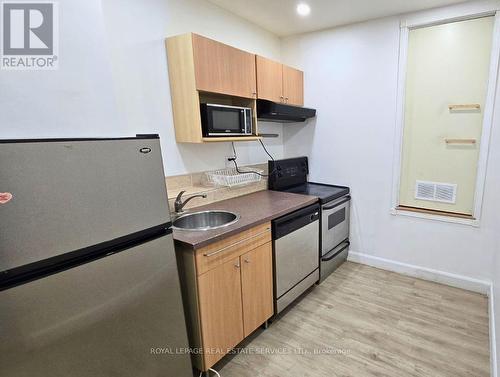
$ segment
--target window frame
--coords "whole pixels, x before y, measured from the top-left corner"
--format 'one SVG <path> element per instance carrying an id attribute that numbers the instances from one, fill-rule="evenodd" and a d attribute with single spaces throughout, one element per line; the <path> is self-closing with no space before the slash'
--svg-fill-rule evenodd
<path id="1" fill-rule="evenodd" d="M 438 15 L 430 16 L 417 16 L 412 19 L 402 20 L 400 24 L 399 53 L 397 87 L 397 102 L 394 151 L 393 168 L 393 185 L 391 214 L 448 222 L 479 227 L 481 218 L 482 207 L 488 160 L 490 140 L 493 123 L 493 114 L 495 105 L 500 54 L 500 13 L 498 9 L 467 10 L 443 17 Z M 422 213 L 397 208 L 401 205 L 399 201 L 403 148 L 404 115 L 405 101 L 406 76 L 409 35 L 410 30 L 454 22 L 468 20 L 488 16 L 494 16 L 493 36 L 486 98 L 483 115 L 483 124 L 478 162 L 478 167 L 475 187 L 473 215 L 471 219 L 436 214 Z"/>

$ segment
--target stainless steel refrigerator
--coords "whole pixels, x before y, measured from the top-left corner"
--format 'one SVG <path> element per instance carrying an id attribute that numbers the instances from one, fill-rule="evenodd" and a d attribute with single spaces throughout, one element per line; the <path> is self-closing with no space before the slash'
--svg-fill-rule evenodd
<path id="1" fill-rule="evenodd" d="M 30 376 L 71 377 L 154 377 L 159 376 L 192 377 L 192 372 L 179 283 L 159 140 L 157 135 L 141 135 L 131 138 L 109 139 L 0 140 L 0 192 L 9 192 L 14 196 L 8 203 L 0 204 L 0 375 L 12 377 Z"/>

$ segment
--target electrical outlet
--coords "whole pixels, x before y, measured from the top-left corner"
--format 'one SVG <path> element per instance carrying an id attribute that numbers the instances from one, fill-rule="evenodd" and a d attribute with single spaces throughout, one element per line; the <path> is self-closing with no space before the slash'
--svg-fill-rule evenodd
<path id="1" fill-rule="evenodd" d="M 234 159 L 234 155 L 229 155 L 231 156 L 225 156 L 225 166 L 226 168 L 230 168 L 234 167 L 234 162 L 233 164 L 232 159 Z"/>

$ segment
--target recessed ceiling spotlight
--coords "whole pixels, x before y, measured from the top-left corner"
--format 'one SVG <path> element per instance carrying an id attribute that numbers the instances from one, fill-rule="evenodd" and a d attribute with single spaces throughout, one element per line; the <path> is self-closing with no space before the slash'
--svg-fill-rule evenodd
<path id="1" fill-rule="evenodd" d="M 305 16 L 309 15 L 311 10 L 309 5 L 305 3 L 299 3 L 296 8 L 297 13 L 301 16 Z"/>

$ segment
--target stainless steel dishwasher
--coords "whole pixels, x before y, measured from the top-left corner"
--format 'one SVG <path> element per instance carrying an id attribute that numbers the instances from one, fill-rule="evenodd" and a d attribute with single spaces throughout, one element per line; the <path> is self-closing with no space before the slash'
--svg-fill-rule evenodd
<path id="1" fill-rule="evenodd" d="M 319 222 L 320 212 L 318 204 L 314 204 L 279 218 L 272 222 L 275 282 L 274 286 L 275 314 L 279 313 L 311 286 L 319 280 Z"/>

